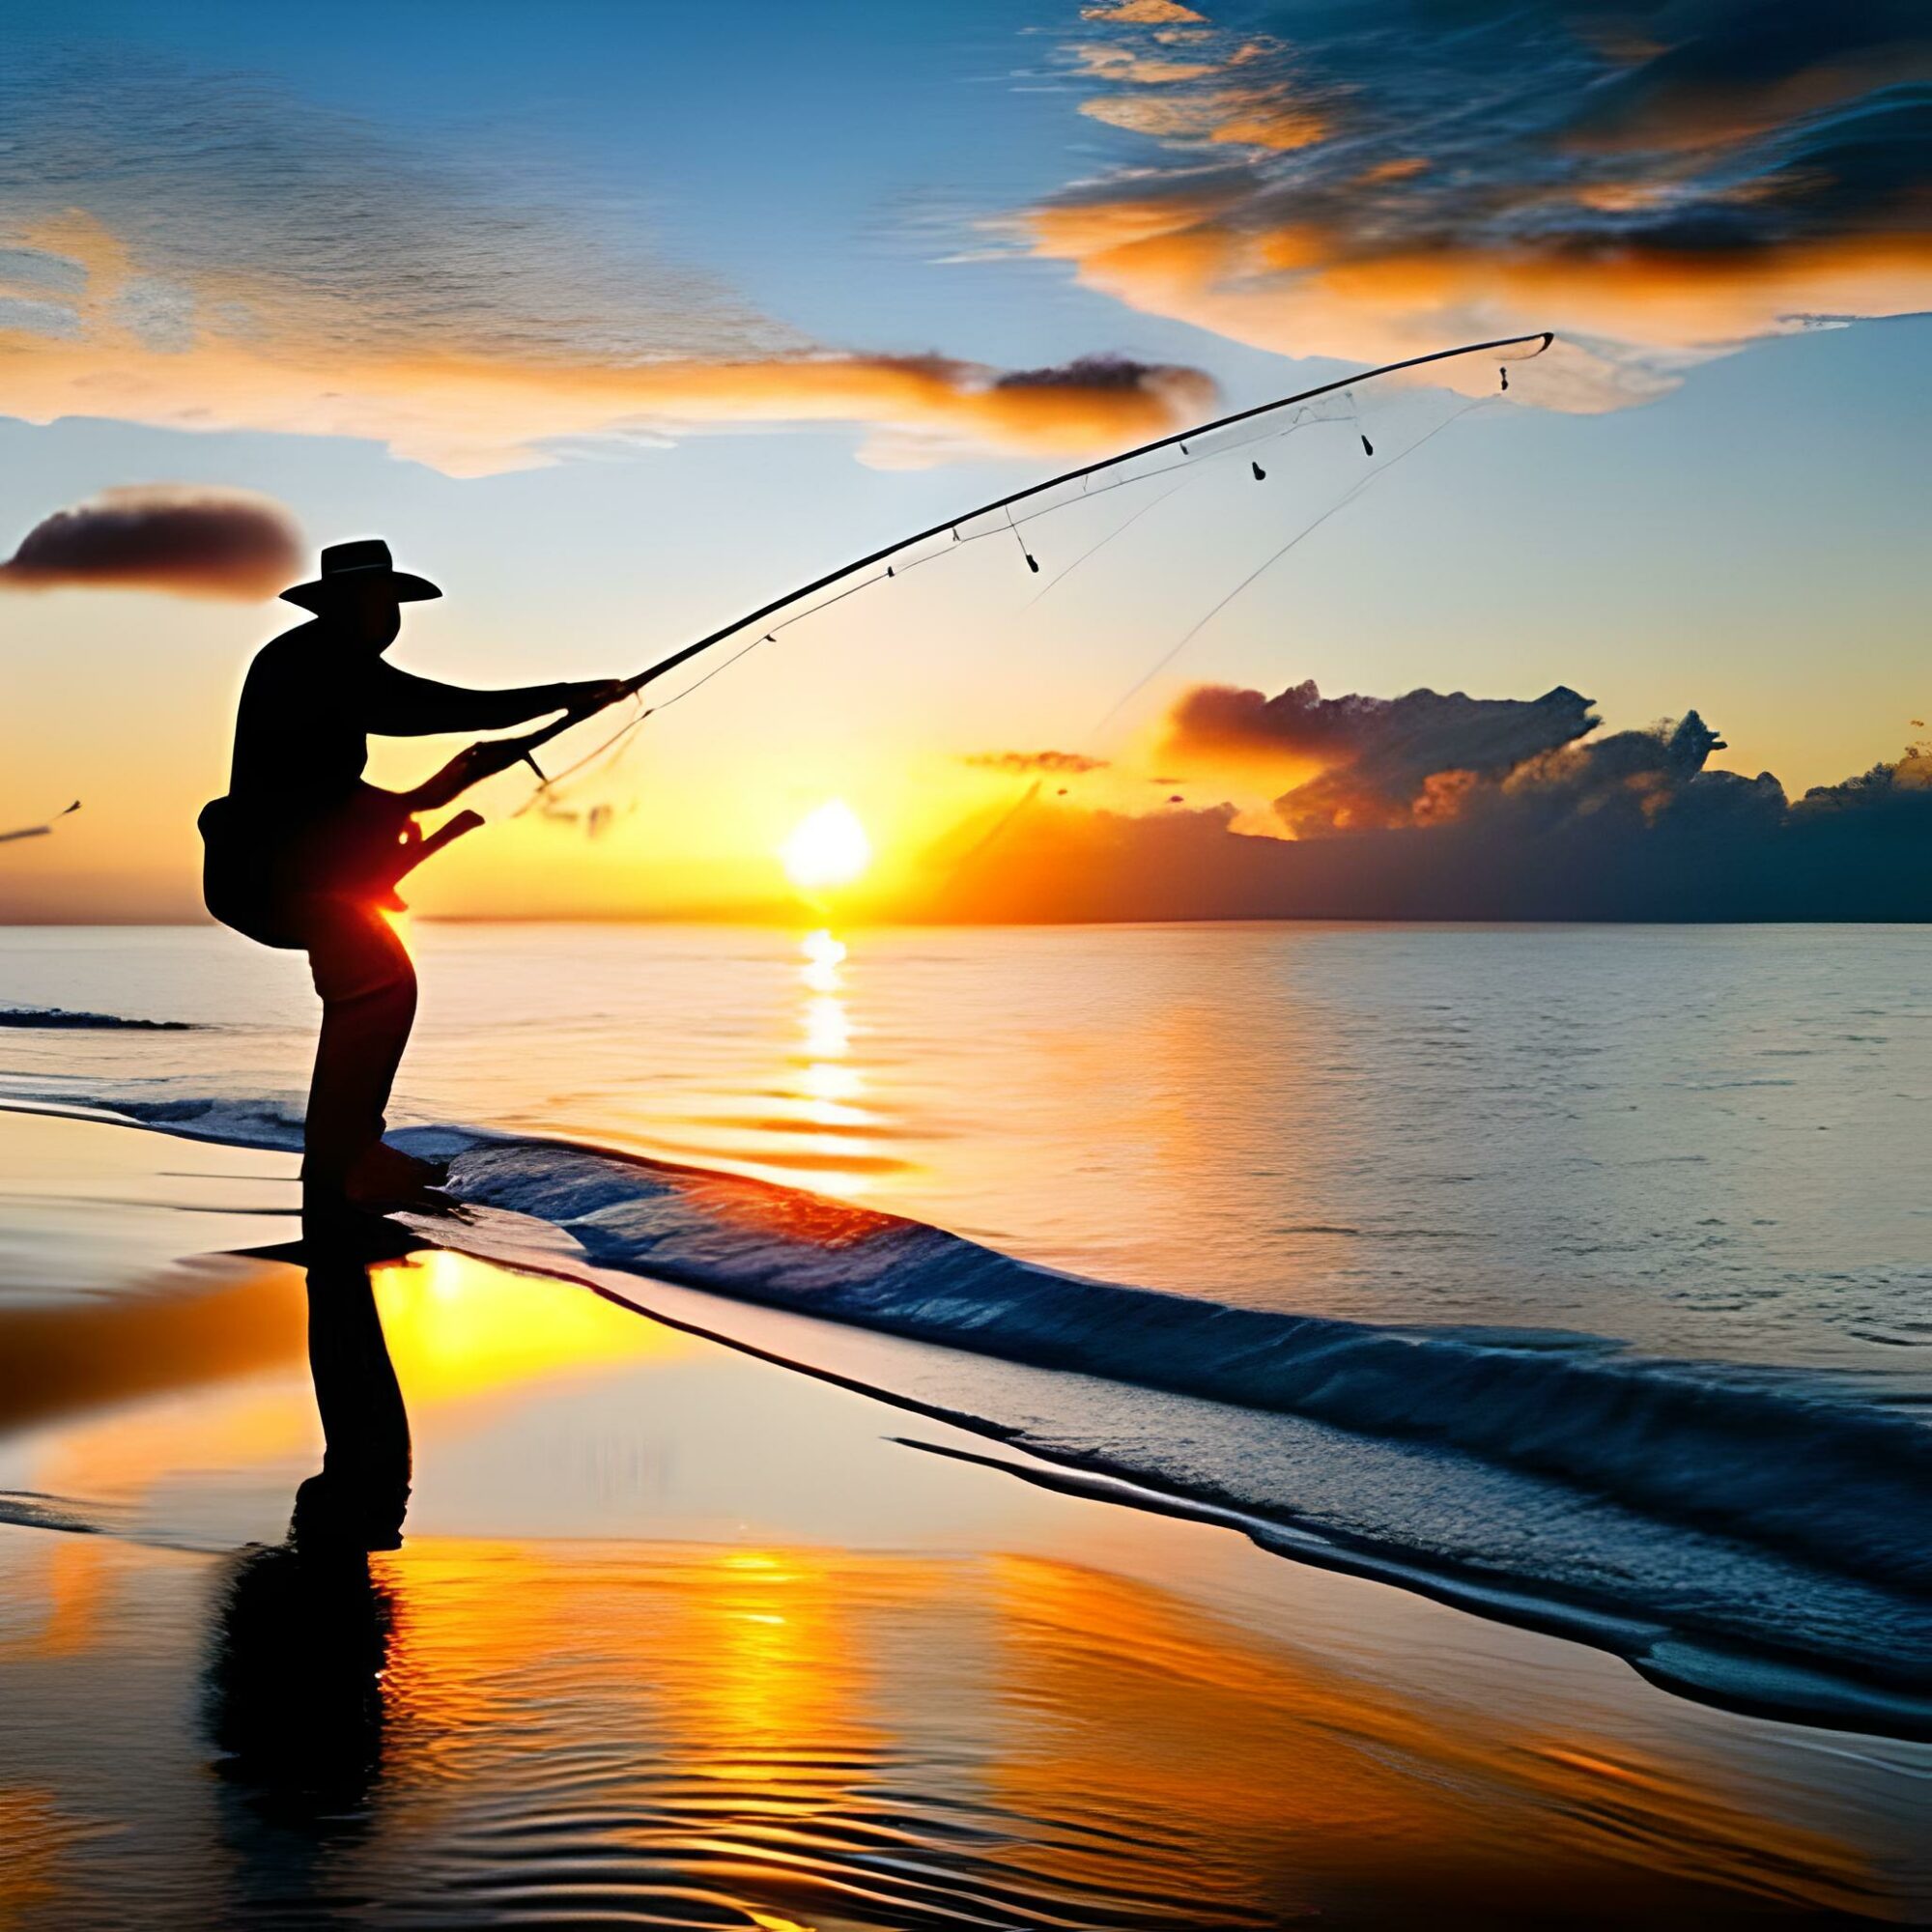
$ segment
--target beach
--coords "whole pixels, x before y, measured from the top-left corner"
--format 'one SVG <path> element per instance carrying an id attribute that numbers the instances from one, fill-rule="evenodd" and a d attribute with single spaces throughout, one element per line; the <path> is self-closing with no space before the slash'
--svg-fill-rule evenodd
<path id="1" fill-rule="evenodd" d="M 1005 0 L 980 7 L 129 7 L 14 9 L 0 80 L 0 1932 L 302 1932 L 629 1925 L 752 1932 L 1461 1932 L 1932 1924 L 1932 769 L 1925 673 L 1932 16 L 1901 7 L 1436 7 Z"/>
<path id="2" fill-rule="evenodd" d="M 576 1283 L 425 1245 L 362 1270 L 272 1255 L 297 1234 L 292 1158 L 70 1118 L 0 1114 L 0 1251 L 8 1260 L 0 1540 L 0 1792 L 9 1846 L 0 1902 L 10 1925 L 573 1922 L 839 1927 L 1344 1923 L 1749 1923 L 1924 1915 L 1925 1747 L 1715 1711 L 1651 1687 L 1611 1656 L 1269 1553 L 1228 1528 L 1062 1492 L 1056 1468 L 980 1434 L 794 1368 L 800 1318 L 741 1309 L 731 1346 L 697 1333 L 709 1297 L 632 1286 L 630 1307 Z M 411 1456 L 398 1546 L 315 1575 L 285 1545 L 298 1489 L 322 1463 L 318 1392 L 332 1411 L 329 1461 L 381 1486 Z M 356 1300 L 366 1278 L 413 1448 L 401 1442 Z M 222 1715 L 240 1674 L 256 1694 L 240 1728 Z"/>
<path id="3" fill-rule="evenodd" d="M 1918 928 L 1243 925 L 967 930 L 426 923 L 414 926 L 423 1009 L 390 1115 L 398 1144 L 449 1161 L 470 1250 L 520 1269 L 555 1272 L 694 1322 L 960 1424 L 986 1444 L 1026 1450 L 1091 1493 L 1151 1495 L 1305 1563 L 1346 1569 L 1610 1651 L 1659 1684 L 1740 1710 L 1918 1739 L 1932 1733 L 1932 1483 L 1920 1147 L 1932 1062 L 1932 994 Z M 14 928 L 0 933 L 0 1096 L 246 1151 L 298 1148 L 315 1003 L 302 963 L 210 927 Z"/>

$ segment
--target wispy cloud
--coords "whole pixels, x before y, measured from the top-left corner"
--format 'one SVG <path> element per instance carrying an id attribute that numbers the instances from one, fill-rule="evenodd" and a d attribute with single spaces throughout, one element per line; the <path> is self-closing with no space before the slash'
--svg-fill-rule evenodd
<path id="1" fill-rule="evenodd" d="M 900 466 L 970 452 L 1089 453 L 1177 427 L 1212 397 L 1196 371 L 1098 358 L 1015 376 L 943 355 L 851 353 L 822 347 L 754 312 L 715 282 L 603 233 L 483 170 L 407 151 L 378 131 L 242 80 L 130 71 L 125 64 L 76 57 L 0 77 L 0 408 L 33 421 L 92 414 L 185 429 L 254 429 L 365 438 L 454 474 L 475 474 L 544 464 L 571 445 L 743 424 L 853 424 L 869 431 L 868 459 Z"/>
<path id="2" fill-rule="evenodd" d="M 1032 253 L 1070 264 L 1081 282 L 1129 304 L 1281 353 L 1379 361 L 1469 336 L 1552 326 L 1568 340 L 1539 373 L 1540 399 L 1586 409 L 1652 393 L 1687 362 L 1813 320 L 1900 313 L 1932 306 L 1932 36 L 1922 11 L 1894 0 L 1769 9 L 1731 0 L 1694 10 L 1568 0 L 1537 11 L 1483 0 L 1444 10 L 1414 0 L 1378 0 L 1361 9 L 1280 10 L 1275 32 L 1183 24 L 1158 8 L 1090 8 L 1066 62 L 1109 86 L 1080 111 L 1143 139 L 1114 170 L 1030 208 L 1008 224 Z"/>
<path id="3" fill-rule="evenodd" d="M 1108 761 L 1077 753 L 1053 750 L 1032 752 L 1003 751 L 966 754 L 962 761 L 972 767 L 1016 776 L 1034 775 L 1077 776 L 1104 768 Z"/>
<path id="4" fill-rule="evenodd" d="M 241 491 L 195 486 L 156 485 L 112 489 L 43 519 L 23 537 L 12 558 L 0 563 L 0 589 L 39 590 L 73 586 L 158 590 L 180 595 L 252 600 L 275 594 L 298 578 L 301 561 L 300 535 L 289 512 L 270 498 Z"/>

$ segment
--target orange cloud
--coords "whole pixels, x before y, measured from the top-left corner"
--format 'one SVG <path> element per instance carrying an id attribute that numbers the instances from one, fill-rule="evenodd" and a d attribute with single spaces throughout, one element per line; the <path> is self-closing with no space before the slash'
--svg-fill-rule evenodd
<path id="1" fill-rule="evenodd" d="M 1239 200 L 1224 190 L 1169 197 L 1122 189 L 1120 194 L 1052 203 L 1025 218 L 1035 255 L 1071 263 L 1080 282 L 1138 310 L 1179 319 L 1251 345 L 1288 355 L 1382 362 L 1461 339 L 1550 326 L 1560 341 L 1539 373 L 1538 400 L 1569 409 L 1605 409 L 1651 393 L 1666 378 L 1641 363 L 1564 338 L 1577 336 L 1692 356 L 1787 327 L 1795 314 L 1884 315 L 1913 312 L 1932 304 L 1932 233 L 1843 235 L 1749 251 L 1689 252 L 1627 244 L 1554 253 L 1454 244 L 1363 249 L 1348 236 L 1306 222 L 1253 229 L 1241 225 Z M 1430 380 L 1492 387 L 1492 371 L 1450 366 Z"/>
<path id="2" fill-rule="evenodd" d="M 1017 378 L 952 358 L 804 353 L 726 359 L 590 360 L 360 342 L 303 330 L 294 320 L 267 332 L 197 333 L 185 347 L 155 347 L 122 321 L 119 303 L 133 271 L 126 246 L 99 225 L 78 217 L 31 238 L 31 245 L 79 267 L 86 277 L 71 335 L 0 329 L 0 387 L 8 412 L 39 423 L 69 415 L 108 416 L 179 429 L 264 430 L 366 438 L 453 475 L 485 474 L 548 463 L 549 446 L 567 439 L 766 423 L 858 423 L 880 433 L 869 454 L 895 465 L 986 448 L 1030 455 L 1092 454 L 1155 436 L 1191 420 L 1213 396 L 1208 379 L 1190 369 L 1094 360 Z"/>
<path id="3" fill-rule="evenodd" d="M 1211 63 L 1180 61 L 1140 54 L 1126 47 L 1102 43 L 1084 43 L 1071 49 L 1084 71 L 1111 82 L 1127 81 L 1144 85 L 1165 85 L 1199 78 L 1216 71 Z"/>
<path id="4" fill-rule="evenodd" d="M 1078 776 L 1103 769 L 1109 761 L 1082 753 L 1053 750 L 1032 752 L 1003 751 L 966 754 L 962 760 L 966 765 L 1012 776 L 1037 775 Z"/>
<path id="5" fill-rule="evenodd" d="M 1115 4 L 1091 6 L 1082 10 L 1082 17 L 1090 20 L 1122 24 L 1147 25 L 1204 21 L 1206 17 L 1175 0 L 1115 0 Z"/>
<path id="6" fill-rule="evenodd" d="M 1364 185 L 1376 185 L 1410 179 L 1424 172 L 1430 163 L 1423 157 L 1411 156 L 1388 159 L 1366 169 L 1358 178 Z"/>
<path id="7" fill-rule="evenodd" d="M 1373 8 L 1310 25 L 1292 44 L 1202 25 L 1187 29 L 1187 63 L 1204 71 L 1152 90 L 1098 93 L 1078 111 L 1151 143 L 1147 160 L 1029 209 L 1015 225 L 1036 256 L 1068 263 L 1080 283 L 1139 311 L 1177 319 L 1264 350 L 1348 360 L 1391 361 L 1458 340 L 1552 327 L 1560 338 L 1526 396 L 1570 410 L 1613 407 L 1666 388 L 1688 363 L 1810 322 L 1932 309 L 1932 156 L 1895 83 L 1932 72 L 1932 37 L 1901 26 L 1902 14 L 1794 9 L 1774 22 L 1720 9 L 1667 46 L 1604 42 L 1602 18 L 1587 7 L 1558 5 L 1530 32 L 1505 7 L 1477 4 L 1457 26 L 1392 33 Z M 1109 81 L 1164 57 L 1154 14 L 1106 8 L 1107 42 L 1077 48 L 1082 70 Z M 1451 370 L 1431 379 L 1490 385 L 1493 373 Z"/>
<path id="8" fill-rule="evenodd" d="M 1279 153 L 1311 146 L 1328 135 L 1328 122 L 1312 111 L 1246 90 L 1219 89 L 1180 99 L 1134 95 L 1099 97 L 1080 103 L 1081 114 L 1123 129 L 1160 139 L 1253 147 Z"/>

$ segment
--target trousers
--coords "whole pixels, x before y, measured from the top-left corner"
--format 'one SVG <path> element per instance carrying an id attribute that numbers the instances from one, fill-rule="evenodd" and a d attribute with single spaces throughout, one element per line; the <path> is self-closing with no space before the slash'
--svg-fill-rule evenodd
<path id="1" fill-rule="evenodd" d="M 307 1188 L 337 1193 L 355 1161 L 382 1138 L 394 1079 L 413 1024 L 417 1003 L 416 976 L 408 950 L 388 920 L 375 906 L 346 898 L 318 896 L 288 907 L 290 935 L 307 951 L 314 985 L 323 1002 L 323 1016 L 307 1103 L 302 1176 Z"/>

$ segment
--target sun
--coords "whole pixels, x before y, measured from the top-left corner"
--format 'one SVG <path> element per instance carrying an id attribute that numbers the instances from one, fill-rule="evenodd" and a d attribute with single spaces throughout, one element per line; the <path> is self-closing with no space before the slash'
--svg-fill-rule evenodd
<path id="1" fill-rule="evenodd" d="M 858 817 L 843 801 L 834 800 L 820 806 L 800 821 L 780 848 L 779 856 L 791 882 L 801 891 L 811 892 L 851 883 L 866 870 L 872 858 L 871 842 Z"/>

